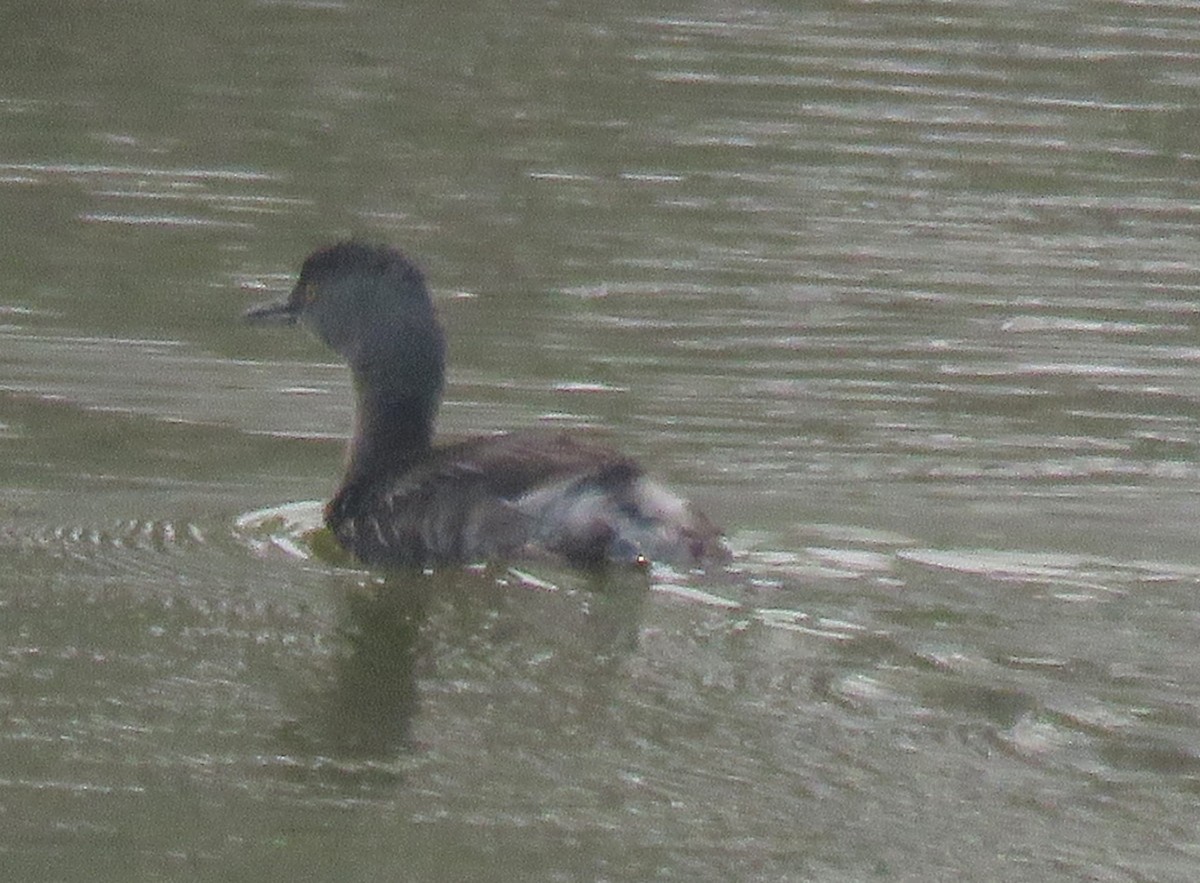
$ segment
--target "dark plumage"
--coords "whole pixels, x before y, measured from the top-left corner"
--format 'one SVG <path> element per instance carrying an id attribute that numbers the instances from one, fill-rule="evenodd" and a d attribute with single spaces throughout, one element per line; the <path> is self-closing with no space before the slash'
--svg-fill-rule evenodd
<path id="1" fill-rule="evenodd" d="M 349 241 L 318 250 L 307 258 L 288 300 L 258 307 L 245 314 L 252 321 L 302 322 L 350 364 L 356 395 L 355 423 L 342 484 L 324 510 L 327 525 L 345 548 L 367 566 L 402 567 L 550 555 L 582 567 L 661 560 L 691 567 L 724 560 L 729 556 L 717 529 L 703 514 L 643 474 L 639 464 L 614 449 L 560 433 L 521 432 L 433 446 L 433 426 L 444 382 L 444 338 L 421 272 L 398 250 Z"/>

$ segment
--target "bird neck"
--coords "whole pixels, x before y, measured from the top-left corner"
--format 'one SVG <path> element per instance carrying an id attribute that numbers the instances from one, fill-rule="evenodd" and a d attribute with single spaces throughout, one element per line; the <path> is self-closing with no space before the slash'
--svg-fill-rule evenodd
<path id="1" fill-rule="evenodd" d="M 374 483 L 385 477 L 405 472 L 430 451 L 432 441 L 434 421 L 439 399 L 437 392 L 374 388 L 356 376 L 356 402 L 354 430 L 348 449 L 345 485 L 356 485 L 364 481 Z"/>

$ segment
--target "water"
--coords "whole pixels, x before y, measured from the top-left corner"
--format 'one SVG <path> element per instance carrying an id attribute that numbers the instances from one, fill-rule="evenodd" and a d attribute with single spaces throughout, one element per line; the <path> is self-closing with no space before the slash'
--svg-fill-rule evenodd
<path id="1" fill-rule="evenodd" d="M 1063 3 L 1037 8 L 1001 1 L 957 4 L 547 4 L 127 3 L 78 7 L 65 18 L 15 10 L 0 32 L 7 73 L 0 94 L 0 210 L 7 219 L 0 318 L 0 876 L 20 880 L 283 879 L 1194 879 L 1200 868 L 1195 819 L 1200 763 L 1197 621 L 1200 410 L 1200 267 L 1195 256 L 1200 21 L 1190 3 Z M 552 572 L 470 570 L 386 581 L 314 555 L 293 528 L 251 514 L 330 492 L 349 418 L 346 373 L 301 332 L 243 328 L 239 312 L 286 289 L 309 247 L 352 232 L 400 244 L 430 275 L 453 349 L 442 429 L 450 435 L 540 424 L 599 433 L 634 453 L 727 526 L 738 559 L 728 575 L 654 573 L 648 585 Z"/>

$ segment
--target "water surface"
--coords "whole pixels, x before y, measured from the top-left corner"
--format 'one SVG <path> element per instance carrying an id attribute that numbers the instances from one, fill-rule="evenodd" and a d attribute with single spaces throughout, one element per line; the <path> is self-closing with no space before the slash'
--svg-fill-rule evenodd
<path id="1" fill-rule="evenodd" d="M 1196 256 L 1200 23 L 1190 3 L 690 4 L 477 3 L 443 6 L 225 1 L 201 4 L 127 2 L 15 17 L 1 32 L 0 210 L 8 219 L 0 309 L 0 869 L 7 880 L 246 879 L 1194 879 L 1200 868 L 1194 819 L 1200 770 L 1196 523 L 1200 508 L 1200 268 Z M 246 524 L 248 512 L 324 497 L 335 483 L 350 412 L 346 372 L 303 333 L 242 327 L 241 310 L 284 291 L 310 247 L 352 233 L 401 245 L 427 269 L 450 338 L 452 364 L 441 428 L 452 435 L 541 424 L 598 433 L 628 449 L 726 525 L 737 557 L 729 574 L 654 573 L 647 581 L 480 567 L 390 580 L 319 558 L 284 522 Z"/>

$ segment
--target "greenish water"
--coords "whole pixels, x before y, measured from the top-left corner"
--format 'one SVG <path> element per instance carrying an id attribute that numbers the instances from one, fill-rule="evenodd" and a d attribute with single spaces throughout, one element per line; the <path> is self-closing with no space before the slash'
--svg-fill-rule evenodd
<path id="1" fill-rule="evenodd" d="M 59 10 L 10 4 L 0 31 L 0 213 L 6 220 L 0 307 L 0 878 L 16 880 L 534 880 L 1195 879 L 1200 870 L 1195 818 L 1199 773 L 1200 262 L 1196 259 L 1200 21 L 1189 3 L 724 4 L 584 3 L 218 3 L 113 2 Z M 737 558 L 729 573 L 601 583 L 564 573 L 466 570 L 389 581 L 312 556 L 296 530 L 253 513 L 326 495 L 336 481 L 350 409 L 346 373 L 304 334 L 243 327 L 242 309 L 286 289 L 310 247 L 352 233 L 401 245 L 427 269 L 452 345 L 443 430 L 454 435 L 538 424 L 604 433 L 726 524 Z"/>

